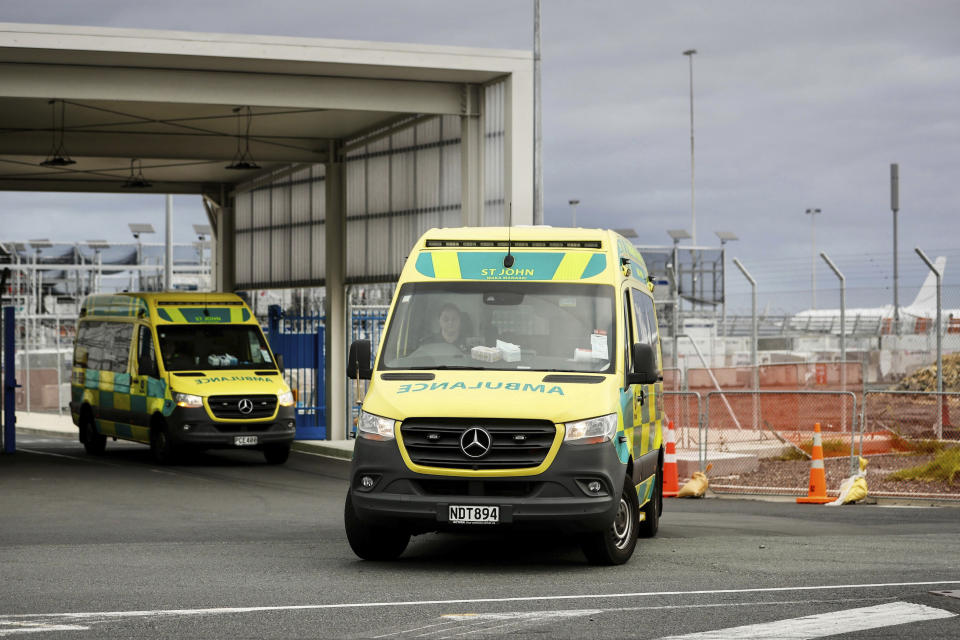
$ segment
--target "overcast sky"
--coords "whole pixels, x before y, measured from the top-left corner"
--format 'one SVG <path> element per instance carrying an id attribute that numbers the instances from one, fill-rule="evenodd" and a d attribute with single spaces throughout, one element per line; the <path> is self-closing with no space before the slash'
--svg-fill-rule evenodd
<path id="1" fill-rule="evenodd" d="M 759 282 L 762 306 L 786 311 L 810 306 L 811 206 L 823 210 L 816 220 L 817 251 L 827 251 L 848 276 L 851 305 L 878 305 L 892 302 L 892 222 L 889 197 L 889 164 L 900 163 L 900 226 L 901 302 L 909 304 L 926 272 L 912 247 L 948 257 L 945 294 L 947 306 L 960 306 L 960 220 L 960 3 L 953 1 L 894 1 L 862 0 L 658 2 L 579 0 L 542 0 L 544 222 L 569 225 L 569 198 L 579 198 L 578 222 L 614 228 L 635 227 L 647 244 L 670 244 L 665 229 L 690 228 L 689 66 L 683 51 L 694 47 L 697 243 L 716 245 L 715 230 L 733 231 L 740 237 L 727 254 L 741 258 Z M 167 0 L 157 2 L 2 0 L 0 21 L 337 38 L 532 50 L 532 0 L 488 0 L 472 3 L 449 0 L 253 1 Z M 127 241 L 126 222 L 151 222 L 162 230 L 163 197 L 7 193 L 0 193 L 3 240 L 47 236 L 59 241 L 90 237 L 89 218 L 79 219 L 78 212 L 97 212 L 98 237 Z M 191 240 L 190 223 L 206 223 L 198 198 L 176 197 L 178 240 Z M 836 279 L 817 258 L 818 307 L 837 306 Z M 733 307 L 748 308 L 744 279 L 732 269 L 727 275 Z"/>

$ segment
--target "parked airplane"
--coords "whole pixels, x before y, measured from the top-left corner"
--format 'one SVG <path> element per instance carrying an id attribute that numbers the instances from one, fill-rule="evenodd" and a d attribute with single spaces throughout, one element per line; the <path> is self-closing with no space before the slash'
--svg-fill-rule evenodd
<path id="1" fill-rule="evenodd" d="M 936 276 L 931 272 L 924 281 L 917 296 L 909 306 L 900 306 L 901 333 L 925 333 L 935 323 L 936 313 Z M 895 307 L 891 304 L 873 308 L 849 308 L 845 309 L 847 333 L 896 333 L 893 324 Z M 800 331 L 839 333 L 840 308 L 812 309 L 799 312 L 789 320 L 790 329 Z M 942 309 L 942 317 L 949 330 L 956 324 L 960 327 L 960 309 Z M 946 256 L 938 256 L 933 264 L 943 274 L 946 263 Z"/>

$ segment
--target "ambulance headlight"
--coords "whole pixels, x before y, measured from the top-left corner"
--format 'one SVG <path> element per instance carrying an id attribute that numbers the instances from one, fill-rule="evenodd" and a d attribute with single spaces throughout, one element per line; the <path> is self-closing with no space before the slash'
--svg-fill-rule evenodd
<path id="1" fill-rule="evenodd" d="M 278 393 L 278 401 L 279 405 L 285 407 L 294 406 L 295 402 L 294 397 L 292 391 L 287 391 Z"/>
<path id="2" fill-rule="evenodd" d="M 616 432 L 618 423 L 617 413 L 602 416 L 565 424 L 565 441 L 570 444 L 592 444 L 610 441 Z"/>
<path id="3" fill-rule="evenodd" d="M 198 408 L 203 406 L 202 396 L 180 393 L 174 393 L 174 400 L 179 407 L 192 408 Z"/>
<path id="4" fill-rule="evenodd" d="M 362 411 L 358 425 L 358 436 L 364 438 L 383 441 L 394 439 L 394 432 L 395 420 L 382 417 Z"/>

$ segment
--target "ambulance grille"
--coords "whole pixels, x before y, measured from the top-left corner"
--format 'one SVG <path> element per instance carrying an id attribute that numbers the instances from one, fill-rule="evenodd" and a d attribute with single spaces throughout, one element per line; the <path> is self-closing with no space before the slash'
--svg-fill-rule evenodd
<path id="1" fill-rule="evenodd" d="M 459 469 L 481 470 L 502 469 L 520 469 L 537 467 L 543 462 L 553 443 L 557 433 L 556 425 L 548 421 L 518 420 L 421 418 L 406 420 L 401 427 L 403 444 L 412 462 L 424 466 Z M 477 427 L 485 430 L 491 437 L 490 450 L 478 457 L 470 457 L 461 446 L 461 437 L 469 430 Z"/>
<path id="2" fill-rule="evenodd" d="M 230 395 L 210 396 L 207 401 L 213 415 L 217 418 L 246 420 L 270 418 L 275 413 L 278 397 L 272 394 L 265 394 L 261 395 Z M 253 406 L 252 410 L 246 413 L 241 412 L 240 405 L 243 400 L 250 400 Z"/>

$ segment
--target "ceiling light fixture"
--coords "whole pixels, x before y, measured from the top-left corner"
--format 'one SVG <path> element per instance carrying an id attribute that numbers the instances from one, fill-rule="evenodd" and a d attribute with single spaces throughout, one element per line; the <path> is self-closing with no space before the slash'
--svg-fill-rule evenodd
<path id="1" fill-rule="evenodd" d="M 244 112 L 245 116 L 245 132 L 241 135 L 241 121 L 239 117 L 237 119 L 237 149 L 235 154 L 231 163 L 224 168 L 231 170 L 250 170 L 259 169 L 260 165 L 255 162 L 250 153 L 249 147 L 250 139 L 250 130 L 252 119 L 252 112 L 249 106 L 237 107 L 233 109 L 234 113 Z"/>
<path id="2" fill-rule="evenodd" d="M 130 174 L 122 186 L 125 188 L 147 188 L 152 186 L 152 183 L 146 180 L 142 172 L 142 162 L 138 159 L 131 159 L 130 164 Z"/>
<path id="3" fill-rule="evenodd" d="M 76 164 L 66 151 L 64 147 L 64 137 L 65 103 L 63 100 L 53 99 L 48 101 L 51 106 L 51 111 L 52 123 L 51 130 L 53 134 L 53 139 L 51 145 L 51 150 L 45 160 L 39 164 L 45 167 L 63 167 Z M 56 108 L 58 101 L 61 105 L 59 126 L 57 125 Z"/>

